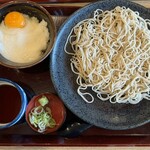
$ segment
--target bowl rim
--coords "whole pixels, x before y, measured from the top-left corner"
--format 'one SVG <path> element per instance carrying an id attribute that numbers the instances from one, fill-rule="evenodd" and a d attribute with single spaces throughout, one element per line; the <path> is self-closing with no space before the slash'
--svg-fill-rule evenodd
<path id="1" fill-rule="evenodd" d="M 0 4 L 0 9 L 4 9 L 3 8 L 11 5 L 20 4 L 27 4 L 31 5 L 32 8 L 32 5 L 36 7 L 36 8 L 40 10 L 44 13 L 45 13 L 49 20 L 50 20 L 51 24 L 53 31 L 52 29 L 53 35 L 52 41 L 51 44 L 52 42 L 51 46 L 47 45 L 48 52 L 39 59 L 30 63 L 15 63 L 19 65 L 18 66 L 14 66 L 9 64 L 6 64 L 1 61 L 0 60 L 0 65 L 11 68 L 20 69 L 28 68 L 36 65 L 43 61 L 45 59 L 46 59 L 53 49 L 55 41 L 56 41 L 56 27 L 53 19 L 52 16 L 43 6 L 36 2 L 28 0 L 18 1 L 20 0 L 13 0 L 8 2 L 7 2 L 1 5 Z M 14 63 L 16 62 L 11 61 L 7 59 L 9 61 Z M 6 59 L 5 57 L 4 59 Z"/>
<path id="2" fill-rule="evenodd" d="M 1 83 L 3 84 L 0 84 L 1 87 L 1 85 L 6 85 L 7 82 L 8 84 L 15 87 L 18 91 L 21 97 L 21 106 L 20 110 L 18 114 L 11 122 L 5 123 L 0 123 L 1 124 L 0 129 L 2 129 L 7 128 L 12 126 L 21 120 L 21 119 L 25 113 L 26 108 L 27 104 L 27 96 L 25 92 L 22 87 L 15 82 L 5 78 L 0 78 L 0 82 L 5 82 L 3 83 L 5 84 Z"/>

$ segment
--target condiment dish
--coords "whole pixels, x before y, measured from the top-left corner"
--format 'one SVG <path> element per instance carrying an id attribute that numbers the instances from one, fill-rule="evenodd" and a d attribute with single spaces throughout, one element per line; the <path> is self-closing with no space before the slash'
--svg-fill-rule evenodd
<path id="1" fill-rule="evenodd" d="M 43 134 L 47 134 L 53 132 L 57 130 L 61 127 L 65 120 L 66 116 L 66 110 L 63 103 L 59 97 L 52 93 L 43 93 L 38 95 L 37 95 L 32 98 L 29 103 L 26 110 L 26 120 L 29 126 L 35 131 Z M 51 121 L 47 121 L 50 125 L 52 120 L 52 126 L 50 127 L 47 126 L 43 131 L 39 130 L 39 124 L 44 124 L 47 117 L 45 117 L 46 116 L 47 116 L 51 119 L 48 120 L 52 119 Z M 39 102 L 39 100 L 44 99 L 46 98 L 47 102 L 45 102 L 45 99 L 42 103 L 43 107 L 42 108 L 45 110 L 44 118 L 41 113 L 41 116 L 39 115 L 41 110 L 41 105 Z M 33 113 L 35 109 L 39 109 L 36 112 L 36 116 L 34 115 L 33 117 Z M 40 123 L 36 123 L 39 122 L 39 116 L 40 118 Z M 50 109 L 49 110 L 49 111 L 46 110 Z M 45 115 L 46 113 L 48 114 L 46 115 Z M 39 108 L 40 106 L 40 109 L 37 108 Z M 35 123 L 30 123 L 33 122 Z M 35 124 L 37 125 L 34 125 Z"/>

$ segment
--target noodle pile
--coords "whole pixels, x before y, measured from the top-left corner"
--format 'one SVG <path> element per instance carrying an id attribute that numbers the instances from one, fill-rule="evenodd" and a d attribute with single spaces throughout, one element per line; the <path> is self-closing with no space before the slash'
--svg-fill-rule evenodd
<path id="1" fill-rule="evenodd" d="M 87 92 L 89 88 L 96 93 L 98 98 L 103 101 L 108 100 L 112 103 L 127 103 L 136 104 L 140 102 L 143 98 L 150 100 L 150 30 L 148 29 L 150 26 L 150 20 L 141 18 L 138 12 L 135 12 L 128 8 L 118 6 L 110 11 L 104 11 L 97 9 L 94 13 L 94 17 L 92 18 L 86 19 L 78 23 L 72 30 L 67 40 L 64 48 L 66 53 L 72 56 L 71 61 L 71 68 L 74 73 L 78 75 L 77 80 L 78 87 L 77 91 L 80 96 L 88 103 L 92 103 L 94 101 L 94 97 L 91 93 Z M 73 52 L 67 51 L 67 46 L 69 42 Z"/>

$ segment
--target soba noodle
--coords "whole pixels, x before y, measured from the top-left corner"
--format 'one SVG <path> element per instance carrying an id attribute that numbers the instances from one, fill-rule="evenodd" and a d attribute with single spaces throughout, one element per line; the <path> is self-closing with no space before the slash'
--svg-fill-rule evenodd
<path id="1" fill-rule="evenodd" d="M 140 17 L 138 12 L 135 12 L 128 8 L 118 6 L 110 11 L 104 11 L 97 9 L 94 13 L 94 17 L 92 18 L 86 19 L 78 23 L 72 30 L 69 35 L 64 49 L 67 54 L 72 55 L 71 60 L 71 68 L 74 73 L 78 75 L 76 82 L 77 82 L 78 86 L 77 92 L 87 103 L 91 103 L 94 101 L 94 97 L 92 93 L 88 92 L 90 87 L 97 95 L 99 99 L 104 101 L 108 100 L 112 103 L 127 103 L 136 104 L 140 102 L 144 98 L 150 101 L 150 30 L 148 29 L 150 26 L 150 20 L 146 19 L 145 21 L 142 17 Z M 67 50 L 68 43 L 70 43 L 72 48 L 71 52 Z"/>

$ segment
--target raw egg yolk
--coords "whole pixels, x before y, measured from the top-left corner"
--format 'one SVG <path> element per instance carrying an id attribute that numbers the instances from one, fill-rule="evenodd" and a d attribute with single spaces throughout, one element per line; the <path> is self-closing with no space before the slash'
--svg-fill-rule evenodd
<path id="1" fill-rule="evenodd" d="M 4 19 L 4 22 L 6 26 L 13 28 L 23 28 L 25 25 L 25 20 L 24 16 L 20 13 L 15 11 L 8 13 Z"/>

